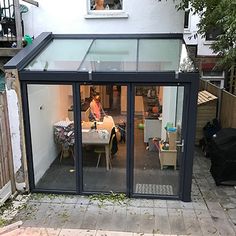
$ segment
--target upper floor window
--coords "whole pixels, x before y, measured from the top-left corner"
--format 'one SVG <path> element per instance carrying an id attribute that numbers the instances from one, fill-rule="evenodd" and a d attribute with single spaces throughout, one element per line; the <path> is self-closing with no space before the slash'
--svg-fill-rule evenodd
<path id="1" fill-rule="evenodd" d="M 185 8 L 184 21 L 184 28 L 185 30 L 189 30 L 190 26 L 190 4 L 186 2 L 185 4 Z"/>
<path id="2" fill-rule="evenodd" d="M 123 10 L 123 1 L 121 0 L 89 0 L 90 5 L 89 9 L 92 11 L 103 10 Z"/>
<path id="3" fill-rule="evenodd" d="M 88 14 L 84 17 L 87 18 L 128 18 L 128 13 L 127 13 L 124 11 L 123 0 L 87 0 L 88 6 Z"/>
<path id="4" fill-rule="evenodd" d="M 221 28 L 213 27 L 209 29 L 206 33 L 206 41 L 212 41 L 217 39 L 217 35 L 218 37 L 221 33 L 222 35 L 222 30 Z"/>
<path id="5" fill-rule="evenodd" d="M 189 24 L 190 10 L 185 10 L 184 21 L 184 29 L 189 29 Z"/>

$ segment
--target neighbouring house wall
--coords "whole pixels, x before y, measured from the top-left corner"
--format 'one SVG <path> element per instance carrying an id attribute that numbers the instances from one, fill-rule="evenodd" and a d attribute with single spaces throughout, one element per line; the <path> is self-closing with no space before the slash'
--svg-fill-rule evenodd
<path id="1" fill-rule="evenodd" d="M 32 6 L 25 3 L 29 8 L 29 11 L 23 15 L 25 33 L 35 37 L 44 31 L 49 31 L 55 33 L 63 33 L 78 34 L 89 33 L 93 34 L 108 33 L 130 33 L 128 34 L 137 33 L 183 33 L 183 23 L 184 19 L 183 15 L 184 11 L 177 11 L 175 7 L 178 1 L 162 1 L 160 2 L 156 0 L 123 0 L 124 8 L 124 12 L 128 14 L 128 18 L 105 18 L 88 19 L 86 18 L 87 12 L 87 0 L 80 1 L 76 0 L 65 1 L 49 0 L 40 0 L 39 7 Z"/>
<path id="2" fill-rule="evenodd" d="M 197 45 L 198 43 L 198 35 L 197 33 L 198 29 L 197 25 L 199 22 L 199 16 L 197 14 L 195 15 L 194 16 L 190 10 L 189 23 L 189 27 L 186 29 L 184 29 L 184 39 L 186 44 L 189 45 Z"/>
<path id="3" fill-rule="evenodd" d="M 68 102 L 63 102 L 61 102 L 63 98 L 61 90 L 65 90 L 64 97 L 66 101 L 68 97 L 67 88 L 59 85 L 28 85 L 28 94 L 29 106 L 30 122 L 32 145 L 33 160 L 35 180 L 36 184 L 50 166 L 57 156 L 59 151 L 54 141 L 53 130 L 53 125 L 57 122 L 61 120 L 65 120 L 67 116 Z"/>
<path id="4" fill-rule="evenodd" d="M 213 51 L 210 47 L 212 43 L 212 41 L 206 41 L 204 37 L 203 39 L 200 35 L 198 38 L 198 44 L 197 55 L 200 56 L 215 56 L 218 54 L 213 53 Z"/>
<path id="5" fill-rule="evenodd" d="M 196 32 L 199 30 L 197 24 L 199 24 L 200 18 L 200 16 L 196 14 L 194 16 L 193 12 L 190 12 L 189 21 L 189 27 L 188 29 L 184 29 L 184 40 L 187 45 L 196 45 L 197 47 L 197 56 L 214 56 L 217 54 L 214 54 L 212 48 L 211 50 L 210 46 L 212 42 L 210 41 L 206 41 L 204 36 L 203 36 Z"/>

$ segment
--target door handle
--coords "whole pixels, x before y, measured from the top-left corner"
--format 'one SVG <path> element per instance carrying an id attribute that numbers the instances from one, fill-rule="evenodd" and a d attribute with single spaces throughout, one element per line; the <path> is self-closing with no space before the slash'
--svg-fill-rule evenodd
<path id="1" fill-rule="evenodd" d="M 181 152 L 185 151 L 184 150 L 184 140 L 183 138 L 182 143 L 180 141 L 176 141 L 176 145 L 177 147 L 181 147 Z"/>

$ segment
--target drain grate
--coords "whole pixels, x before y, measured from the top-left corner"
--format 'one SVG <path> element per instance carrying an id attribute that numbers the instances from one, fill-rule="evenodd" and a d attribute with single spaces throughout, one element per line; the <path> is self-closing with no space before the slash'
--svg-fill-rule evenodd
<path id="1" fill-rule="evenodd" d="M 164 185 L 148 184 L 136 184 L 136 193 L 145 194 L 152 194 L 169 195 L 173 195 L 173 187 L 170 185 Z"/>

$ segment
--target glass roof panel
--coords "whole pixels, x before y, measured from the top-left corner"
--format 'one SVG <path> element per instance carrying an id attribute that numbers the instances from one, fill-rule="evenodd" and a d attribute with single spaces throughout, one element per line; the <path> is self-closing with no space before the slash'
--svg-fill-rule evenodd
<path id="1" fill-rule="evenodd" d="M 96 39 L 93 43 L 84 61 L 80 66 L 79 71 L 100 71 L 104 72 L 113 71 L 136 71 L 137 51 L 137 39 Z"/>
<path id="2" fill-rule="evenodd" d="M 50 71 L 76 71 L 79 67 L 89 48 L 93 40 L 91 39 L 54 39 L 44 50 L 25 67 L 26 70 L 37 71 L 43 71 L 41 70 Z"/>
<path id="3" fill-rule="evenodd" d="M 182 39 L 116 39 L 53 39 L 25 68 L 26 70 L 35 71 L 72 71 L 117 72 L 137 72 L 135 71 L 146 72 L 173 71 L 178 71 L 182 70 L 183 64 L 183 55 L 185 55 L 182 44 L 183 44 Z M 186 58 L 184 61 L 184 66 L 186 63 Z"/>
<path id="4" fill-rule="evenodd" d="M 182 46 L 182 40 L 176 39 L 140 39 L 139 44 L 139 52 L 138 67 L 138 71 L 152 72 L 153 71 L 179 71 L 180 54 Z"/>

